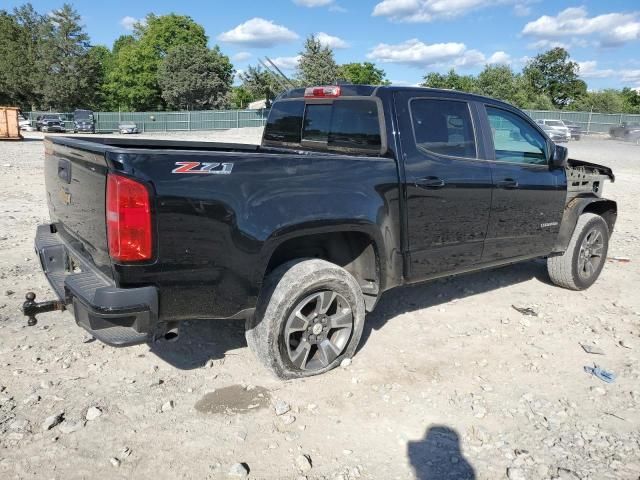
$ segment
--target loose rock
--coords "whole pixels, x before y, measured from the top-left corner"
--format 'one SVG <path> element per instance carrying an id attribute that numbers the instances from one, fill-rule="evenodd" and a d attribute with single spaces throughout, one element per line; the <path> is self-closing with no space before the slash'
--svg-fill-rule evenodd
<path id="1" fill-rule="evenodd" d="M 289 412 L 291 408 L 289 404 L 285 401 L 280 399 L 275 402 L 274 407 L 275 412 L 277 416 L 283 415 L 288 412 Z"/>
<path id="2" fill-rule="evenodd" d="M 87 421 L 92 421 L 96 419 L 102 415 L 102 411 L 98 408 L 94 406 L 93 406 L 88 409 L 85 417 Z"/>
<path id="3" fill-rule="evenodd" d="M 303 472 L 307 472 L 311 470 L 312 466 L 311 460 L 309 456 L 308 455 L 300 454 L 295 459 L 295 463 L 298 469 L 302 471 Z"/>
<path id="4" fill-rule="evenodd" d="M 241 463 L 236 463 L 231 466 L 231 467 L 228 473 L 230 475 L 228 476 L 237 477 L 245 477 L 249 474 L 249 470 L 247 466 L 245 464 Z"/>
<path id="5" fill-rule="evenodd" d="M 61 423 L 64 419 L 64 412 L 60 412 L 60 413 L 50 416 L 46 418 L 42 425 L 42 430 L 46 431 L 50 430 Z"/>

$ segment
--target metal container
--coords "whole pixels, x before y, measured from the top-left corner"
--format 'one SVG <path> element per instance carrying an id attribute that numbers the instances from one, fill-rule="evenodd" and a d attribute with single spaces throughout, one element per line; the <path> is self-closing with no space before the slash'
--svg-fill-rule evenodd
<path id="1" fill-rule="evenodd" d="M 20 132 L 18 116 L 19 114 L 19 109 L 15 107 L 0 107 L 0 140 L 20 140 L 23 138 Z"/>

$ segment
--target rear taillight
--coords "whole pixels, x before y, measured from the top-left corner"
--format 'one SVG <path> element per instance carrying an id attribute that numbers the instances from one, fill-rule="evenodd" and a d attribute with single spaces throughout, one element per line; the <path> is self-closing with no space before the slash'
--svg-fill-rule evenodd
<path id="1" fill-rule="evenodd" d="M 151 213 L 149 193 L 145 185 L 126 177 L 115 174 L 108 174 L 106 194 L 106 218 L 109 254 L 113 260 L 126 262 L 148 260 L 152 258 L 152 242 Z"/>
<path id="2" fill-rule="evenodd" d="M 304 93 L 304 97 L 309 98 L 333 98 L 341 96 L 341 88 L 338 86 L 320 86 L 318 87 L 310 87 L 306 88 Z"/>

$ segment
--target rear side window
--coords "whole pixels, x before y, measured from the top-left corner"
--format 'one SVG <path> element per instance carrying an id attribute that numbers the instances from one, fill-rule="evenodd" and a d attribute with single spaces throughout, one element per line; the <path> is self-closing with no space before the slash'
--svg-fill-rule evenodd
<path id="1" fill-rule="evenodd" d="M 264 139 L 271 142 L 295 143 L 299 144 L 301 140 L 302 118 L 304 110 L 304 101 L 287 101 L 275 102 L 272 107 L 265 130 Z"/>
<path id="2" fill-rule="evenodd" d="M 432 99 L 413 99 L 410 103 L 411 114 L 416 144 L 417 147 L 434 153 L 450 156 L 470 158 L 476 158 L 476 146 L 472 121 L 468 104 L 463 101 Z"/>
<path id="3" fill-rule="evenodd" d="M 343 100 L 338 99 L 330 103 L 307 103 L 295 101 L 276 102 L 265 129 L 265 140 L 272 142 L 300 143 L 307 147 L 334 151 L 372 153 L 380 153 L 382 146 L 382 137 L 378 105 L 375 100 L 363 99 L 355 99 Z M 282 106 L 293 103 L 299 105 L 296 109 L 286 106 L 292 114 L 299 115 L 297 122 L 292 121 L 288 123 L 286 128 L 289 133 L 286 137 L 290 140 L 284 140 L 281 126 Z M 291 130 L 298 128 L 296 134 Z"/>
<path id="4" fill-rule="evenodd" d="M 330 132 L 328 138 L 328 147 L 335 150 L 343 149 L 348 151 L 352 149 L 379 152 L 382 145 L 378 107 L 376 101 L 366 100 L 352 100 L 348 101 L 334 101 Z"/>

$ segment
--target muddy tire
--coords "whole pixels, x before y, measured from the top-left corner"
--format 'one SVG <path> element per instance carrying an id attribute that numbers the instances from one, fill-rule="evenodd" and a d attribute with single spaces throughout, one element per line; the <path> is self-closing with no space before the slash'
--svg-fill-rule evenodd
<path id="1" fill-rule="evenodd" d="M 609 242 L 609 231 L 607 223 L 601 216 L 590 213 L 585 213 L 580 216 L 568 247 L 563 255 L 547 258 L 547 265 L 549 276 L 554 284 L 573 290 L 583 290 L 588 288 L 598 279 L 606 260 Z"/>
<path id="2" fill-rule="evenodd" d="M 275 269 L 267 278 L 263 287 L 254 316 L 247 321 L 246 337 L 249 347 L 263 364 L 280 379 L 300 378 L 320 374 L 335 368 L 342 360 L 353 356 L 362 335 L 365 315 L 364 299 L 360 287 L 354 277 L 341 267 L 323 260 L 311 259 L 290 261 Z"/>

